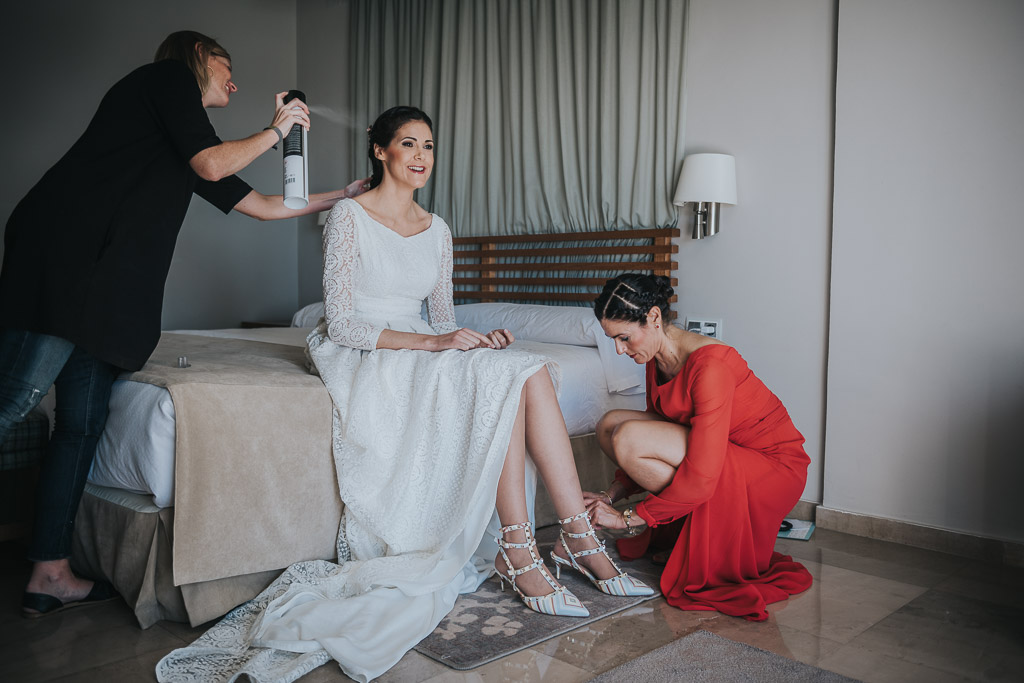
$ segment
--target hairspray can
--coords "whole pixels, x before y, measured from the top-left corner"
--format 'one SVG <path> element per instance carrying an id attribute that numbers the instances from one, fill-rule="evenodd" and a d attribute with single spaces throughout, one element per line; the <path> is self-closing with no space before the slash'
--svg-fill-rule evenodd
<path id="1" fill-rule="evenodd" d="M 284 184 L 283 197 L 283 204 L 290 209 L 302 209 L 307 206 L 309 193 L 308 184 L 307 130 L 299 124 L 295 124 L 284 139 L 283 150 L 283 180 Z M 284 99 L 285 104 L 296 98 L 304 103 L 307 99 L 302 91 L 290 90 Z"/>

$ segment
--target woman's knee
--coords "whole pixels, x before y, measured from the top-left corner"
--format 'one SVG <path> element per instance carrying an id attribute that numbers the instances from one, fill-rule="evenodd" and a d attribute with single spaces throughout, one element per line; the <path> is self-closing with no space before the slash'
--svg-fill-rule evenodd
<path id="1" fill-rule="evenodd" d="M 643 439 L 643 431 L 644 423 L 637 420 L 620 420 L 612 427 L 610 433 L 610 441 L 615 452 L 617 461 L 624 467 L 628 464 L 637 460 L 644 455 Z"/>
<path id="2" fill-rule="evenodd" d="M 543 394 L 554 394 L 554 388 L 553 380 L 547 365 L 545 365 L 530 376 L 525 383 L 523 390 L 524 396 L 538 398 Z"/>
<path id="3" fill-rule="evenodd" d="M 614 414 L 618 411 L 611 411 L 606 413 L 599 419 L 595 428 L 595 431 L 599 439 L 608 438 L 618 423 Z"/>

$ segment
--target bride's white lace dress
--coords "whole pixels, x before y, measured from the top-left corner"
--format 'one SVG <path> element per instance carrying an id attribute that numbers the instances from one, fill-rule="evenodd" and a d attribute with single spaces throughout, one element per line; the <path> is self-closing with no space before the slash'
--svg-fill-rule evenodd
<path id="1" fill-rule="evenodd" d="M 326 317 L 308 337 L 309 355 L 334 400 L 333 448 L 341 499 L 345 505 L 338 536 L 338 564 L 313 560 L 292 565 L 258 597 L 236 609 L 188 647 L 171 652 L 157 666 L 158 681 L 233 681 L 242 673 L 261 683 L 293 680 L 333 658 L 354 680 L 371 680 L 391 667 L 450 611 L 459 593 L 473 591 L 491 574 L 498 525 L 493 503 L 524 381 L 547 364 L 555 376 L 557 368 L 541 356 L 513 349 L 460 351 L 373 350 L 382 329 L 438 334 L 457 330 L 452 302 L 452 240 L 447 224 L 435 215 L 428 230 L 406 238 L 371 219 L 355 200 L 343 200 L 330 213 L 324 233 Z M 533 470 L 529 467 L 528 502 L 532 511 Z M 429 324 L 421 318 L 422 301 L 426 300 Z"/>

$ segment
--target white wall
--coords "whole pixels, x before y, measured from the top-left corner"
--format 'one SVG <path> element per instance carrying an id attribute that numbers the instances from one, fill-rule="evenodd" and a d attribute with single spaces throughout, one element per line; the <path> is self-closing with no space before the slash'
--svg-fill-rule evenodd
<path id="1" fill-rule="evenodd" d="M 1020 505 L 1024 466 L 1020 434 L 1024 408 L 1024 220 L 1020 205 L 1024 176 L 1024 4 L 1016 0 L 841 0 L 839 17 L 834 229 L 825 484 L 824 502 L 829 507 L 1009 540 L 1024 541 L 1024 508 Z"/>
<path id="2" fill-rule="evenodd" d="M 803 499 L 821 502 L 831 202 L 835 10 L 833 3 L 814 0 L 788 0 L 766 3 L 743 0 L 691 0 L 686 47 L 687 70 L 686 153 L 719 152 L 736 156 L 738 205 L 722 207 L 720 234 L 700 242 L 689 239 L 692 211 L 688 205 L 682 212 L 678 280 L 680 318 L 690 314 L 724 319 L 724 341 L 738 348 L 756 374 L 780 397 L 807 440 L 805 447 L 812 460 Z"/>
<path id="3" fill-rule="evenodd" d="M 17 202 L 82 133 L 106 89 L 129 71 L 151 60 L 160 41 L 173 30 L 192 29 L 216 37 L 233 56 L 234 78 L 240 89 L 227 109 L 211 112 L 211 120 L 222 139 L 237 139 L 261 130 L 273 117 L 273 93 L 292 87 L 296 80 L 295 0 L 244 0 L 157 2 L 153 0 L 113 0 L 100 3 L 56 0 L 5 4 L 2 61 L 5 65 L 5 104 L 0 110 L 0 130 L 4 130 L 5 162 L 0 170 L 0 219 L 4 224 Z M 163 322 L 164 328 L 236 326 L 241 319 L 288 318 L 297 305 L 295 220 L 263 224 L 234 213 L 228 217 L 196 197 L 182 228 L 167 284 Z M 268 153 L 239 175 L 264 193 L 281 193 L 280 154 Z M 65 206 L 55 197 L 54 210 L 65 213 L 69 221 L 89 207 Z"/>

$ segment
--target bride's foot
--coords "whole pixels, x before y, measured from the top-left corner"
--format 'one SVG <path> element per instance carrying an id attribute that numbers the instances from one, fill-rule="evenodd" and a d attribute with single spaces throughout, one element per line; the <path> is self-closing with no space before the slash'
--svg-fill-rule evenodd
<path id="1" fill-rule="evenodd" d="M 516 585 L 525 596 L 540 597 L 552 594 L 556 589 L 549 582 L 554 582 L 557 587 L 561 585 L 548 570 L 546 566 L 541 567 L 516 576 Z M 533 561 L 528 552 L 509 550 L 507 554 L 514 567 L 519 568 L 531 565 Z M 509 573 L 508 567 L 500 552 L 495 559 L 494 566 L 498 574 L 507 577 Z"/>
<path id="2" fill-rule="evenodd" d="M 546 614 L 562 616 L 589 616 L 589 612 L 572 592 L 564 588 L 552 577 L 538 554 L 530 523 L 501 527 L 502 538 L 498 538 L 499 554 L 495 560 L 495 566 L 502 584 L 508 583 L 530 609 Z"/>
<path id="3" fill-rule="evenodd" d="M 653 595 L 655 591 L 641 581 L 630 576 L 619 569 L 607 554 L 603 543 L 598 540 L 590 522 L 587 510 L 574 516 L 559 520 L 562 529 L 551 558 L 556 564 L 556 576 L 560 575 L 562 567 L 577 569 L 583 573 L 597 588 L 606 594 L 625 597 Z"/>
<path id="4" fill-rule="evenodd" d="M 560 536 L 560 541 L 555 543 L 554 554 L 567 564 L 571 564 L 569 553 L 561 541 L 563 537 L 569 549 L 574 555 L 584 551 L 598 548 L 600 544 L 596 536 L 586 533 L 592 528 L 588 518 L 568 518 L 574 520 L 561 525 L 563 531 L 568 532 Z M 603 551 L 591 554 L 577 557 L 576 562 L 588 570 L 599 579 L 604 580 L 615 577 L 620 573 L 618 569 Z M 570 534 L 587 534 L 584 538 L 573 538 Z"/>

